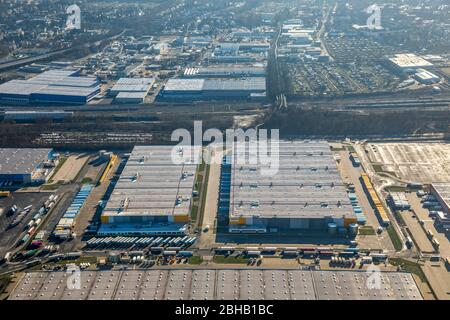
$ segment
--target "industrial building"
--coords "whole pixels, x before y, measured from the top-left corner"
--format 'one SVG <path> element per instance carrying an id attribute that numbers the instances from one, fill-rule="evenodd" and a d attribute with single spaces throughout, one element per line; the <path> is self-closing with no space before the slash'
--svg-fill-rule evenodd
<path id="1" fill-rule="evenodd" d="M 423 84 L 428 84 L 426 85 L 438 83 L 440 82 L 440 77 L 424 69 L 417 69 L 417 73 L 413 76 L 417 79 L 416 80 Z"/>
<path id="2" fill-rule="evenodd" d="M 260 66 L 249 66 L 227 65 L 220 65 L 222 66 L 206 67 L 189 67 L 185 69 L 183 76 L 186 78 L 236 78 L 259 77 L 265 77 L 266 72 L 264 67 Z"/>
<path id="3" fill-rule="evenodd" d="M 155 82 L 155 78 L 120 78 L 110 90 L 110 95 L 116 96 L 120 93 L 125 92 L 143 92 L 147 94 L 151 87 Z"/>
<path id="4" fill-rule="evenodd" d="M 430 187 L 431 192 L 435 197 L 440 204 L 443 210 L 448 214 L 450 214 L 450 183 L 432 183 Z"/>
<path id="5" fill-rule="evenodd" d="M 392 57 L 388 57 L 388 61 L 395 70 L 404 73 L 414 73 L 417 69 L 422 68 L 428 68 L 434 65 L 430 62 L 414 54 L 396 54 Z"/>
<path id="6" fill-rule="evenodd" d="M 442 211 L 436 211 L 436 219 L 438 223 L 446 229 L 450 229 L 450 183 L 433 183 L 430 187 L 431 192 L 439 203 L 442 208 Z"/>
<path id="7" fill-rule="evenodd" d="M 165 101 L 175 101 L 198 100 L 202 101 L 215 100 L 256 100 L 265 99 L 266 95 L 266 80 L 262 77 L 254 77 L 250 78 L 228 79 L 227 78 L 217 79 L 169 79 L 160 94 L 159 99 Z"/>
<path id="8" fill-rule="evenodd" d="M 53 121 L 61 121 L 65 119 L 73 117 L 74 112 L 62 111 L 6 111 L 0 114 L 0 116 L 3 116 L 3 119 L 7 121 L 26 122 L 33 122 L 39 120 L 45 119 L 49 119 Z"/>
<path id="9" fill-rule="evenodd" d="M 372 273 L 364 271 L 334 271 L 288 270 L 264 269 L 260 270 L 238 269 L 177 269 L 173 270 L 163 269 L 137 270 L 80 271 L 80 289 L 68 288 L 67 284 L 71 273 L 61 271 L 51 272 L 45 271 L 26 273 L 19 279 L 17 285 L 10 295 L 8 300 L 201 300 L 424 300 L 411 274 L 402 272 L 380 272 L 379 286 L 368 286 Z"/>
<path id="10" fill-rule="evenodd" d="M 12 184 L 17 184 L 44 183 L 51 172 L 51 169 L 47 169 L 46 165 L 53 157 L 52 149 L 25 148 L 21 149 L 11 148 L 0 148 L 0 182 L 4 185 L 6 181 Z"/>
<path id="11" fill-rule="evenodd" d="M 120 92 L 116 95 L 115 102 L 118 103 L 130 103 L 128 104 L 134 103 L 139 104 L 144 102 L 147 95 L 147 92 L 143 91 L 139 91 L 137 92 Z"/>
<path id="12" fill-rule="evenodd" d="M 267 176 L 260 174 L 264 164 L 241 164 L 236 155 L 236 144 L 231 156 L 222 167 L 224 171 L 221 183 L 220 212 L 228 211 L 229 217 L 229 231 L 236 233 L 258 233 L 288 231 L 293 229 L 328 230 L 333 233 L 337 232 L 344 233 L 350 232 L 356 235 L 357 229 L 357 220 L 328 143 L 324 141 L 279 141 L 279 168 L 276 174 Z M 227 165 L 230 173 L 225 172 Z"/>
<path id="13" fill-rule="evenodd" d="M 113 87 L 109 90 L 109 95 L 115 97 L 115 102 L 120 103 L 143 103 L 149 91 L 155 82 L 155 78 L 120 78 Z"/>
<path id="14" fill-rule="evenodd" d="M 191 154 L 180 149 L 175 150 L 174 146 L 136 146 L 133 150 L 108 202 L 101 216 L 102 225 L 98 231 L 98 236 L 121 235 L 176 235 L 185 233 L 190 217 L 192 195 L 194 187 L 198 158 L 200 155 L 199 150 L 191 150 Z"/>
<path id="15" fill-rule="evenodd" d="M 79 77 L 79 70 L 49 70 L 27 80 L 12 80 L 0 85 L 0 104 L 85 104 L 100 92 L 99 82 L 96 78 L 90 77 Z"/>

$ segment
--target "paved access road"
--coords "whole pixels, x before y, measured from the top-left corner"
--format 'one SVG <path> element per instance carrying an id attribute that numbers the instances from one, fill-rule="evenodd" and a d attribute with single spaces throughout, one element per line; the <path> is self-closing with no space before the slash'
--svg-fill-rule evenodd
<path id="1" fill-rule="evenodd" d="M 214 246 L 216 234 L 215 230 L 215 226 L 218 204 L 219 187 L 220 181 L 221 163 L 223 154 L 221 145 L 220 148 L 216 148 L 212 151 L 211 158 L 211 164 L 210 164 L 206 198 L 203 211 L 204 209 L 200 238 L 197 244 L 200 249 L 209 249 Z M 203 231 L 206 226 L 209 226 L 209 230 L 206 232 Z"/>

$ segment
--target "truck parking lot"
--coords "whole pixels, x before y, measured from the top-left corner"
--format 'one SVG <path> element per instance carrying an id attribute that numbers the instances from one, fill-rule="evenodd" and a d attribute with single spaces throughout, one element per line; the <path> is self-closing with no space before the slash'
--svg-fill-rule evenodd
<path id="1" fill-rule="evenodd" d="M 18 242 L 26 232 L 27 225 L 45 201 L 52 193 L 47 192 L 15 192 L 9 197 L 0 199 L 0 206 L 6 210 L 0 218 L 0 232 L 2 236 L 0 239 L 0 256 L 4 257 L 6 253 L 12 250 L 17 246 Z M 17 225 L 13 227 L 9 227 L 10 224 L 18 214 L 18 212 L 12 215 L 8 214 L 7 210 L 9 210 L 14 205 L 18 206 L 18 211 L 32 204 L 32 207 L 29 213 L 24 216 L 23 220 Z"/>

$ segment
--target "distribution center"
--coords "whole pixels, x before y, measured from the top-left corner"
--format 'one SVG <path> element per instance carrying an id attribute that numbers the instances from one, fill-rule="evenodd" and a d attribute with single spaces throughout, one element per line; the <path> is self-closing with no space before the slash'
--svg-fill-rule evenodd
<path id="1" fill-rule="evenodd" d="M 367 286 L 371 273 L 364 271 L 330 271 L 288 270 L 210 269 L 194 270 L 190 269 L 162 270 L 138 270 L 80 271 L 80 290 L 72 290 L 65 285 L 72 273 L 62 272 L 35 272 L 24 274 L 8 299 L 13 300 L 53 299 L 58 300 L 263 300 L 410 300 L 419 300 L 423 299 L 411 274 L 402 272 L 379 272 L 380 285 L 371 287 Z"/>
<path id="2" fill-rule="evenodd" d="M 0 182 L 10 182 L 15 184 L 38 183 L 45 182 L 50 172 L 44 168 L 45 163 L 53 158 L 52 149 L 26 148 L 18 149 L 20 148 L 2 148 L 0 151 Z"/>
<path id="3" fill-rule="evenodd" d="M 0 103 L 7 104 L 54 104 L 58 103 L 65 104 L 85 104 L 100 92 L 99 81 L 94 77 L 79 77 L 79 70 L 49 70 L 27 80 L 12 80 L 0 85 Z"/>
<path id="4" fill-rule="evenodd" d="M 228 198 L 221 189 L 221 201 L 220 206 L 229 206 L 229 231 L 237 233 L 253 233 L 276 232 L 295 229 L 326 230 L 345 233 L 350 230 L 354 235 L 357 231 L 357 220 L 328 143 L 323 141 L 279 141 L 279 168 L 277 174 L 266 176 L 261 174 L 262 164 L 239 164 L 236 155 L 236 143 L 230 159 L 231 167 Z M 222 179 L 226 179 L 228 175 L 222 175 Z M 222 182 L 221 187 L 225 186 L 227 182 Z"/>
<path id="5" fill-rule="evenodd" d="M 177 149 L 172 146 L 136 146 L 133 150 L 123 171 L 106 206 L 101 218 L 102 224 L 98 232 L 99 236 L 120 235 L 168 235 L 185 234 L 190 217 L 192 195 L 194 186 L 199 151 L 193 149 L 190 155 L 181 148 Z"/>

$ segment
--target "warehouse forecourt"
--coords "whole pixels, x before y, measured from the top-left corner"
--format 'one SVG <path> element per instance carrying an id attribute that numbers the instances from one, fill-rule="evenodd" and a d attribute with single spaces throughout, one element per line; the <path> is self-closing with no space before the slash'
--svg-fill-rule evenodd
<path id="1" fill-rule="evenodd" d="M 421 294 L 411 274 L 402 272 L 379 272 L 379 286 L 369 285 L 374 274 L 364 271 L 327 271 L 263 269 L 259 270 L 239 269 L 204 269 L 200 270 L 182 269 L 171 270 L 165 269 L 151 269 L 153 270 L 95 271 L 81 271 L 79 289 L 68 288 L 67 283 L 72 274 L 64 272 L 34 272 L 24 274 L 11 294 L 8 300 L 175 300 L 320 300 L 423 300 Z"/>
<path id="2" fill-rule="evenodd" d="M 181 235 L 187 233 L 187 225 L 190 219 L 191 204 L 200 149 L 194 148 L 189 148 L 189 153 L 184 151 L 181 147 L 175 148 L 171 146 L 136 146 L 133 150 L 123 171 L 101 216 L 101 226 L 98 231 L 98 236 L 110 236 L 117 235 L 128 236 L 165 235 Z"/>
<path id="3" fill-rule="evenodd" d="M 234 147 L 233 154 L 225 157 L 222 167 L 219 214 L 228 213 L 229 217 L 229 232 L 236 233 L 251 233 L 282 232 L 301 229 L 347 233 L 357 234 L 357 220 L 328 143 L 324 141 L 306 141 L 279 141 L 279 165 L 278 172 L 273 175 L 264 175 L 260 172 L 265 165 L 260 162 L 256 164 L 241 164 L 236 155 L 236 144 Z"/>

